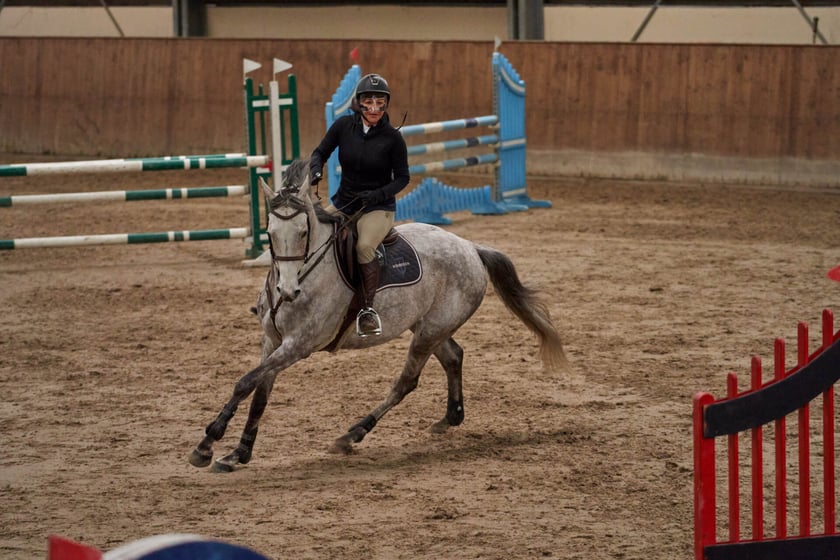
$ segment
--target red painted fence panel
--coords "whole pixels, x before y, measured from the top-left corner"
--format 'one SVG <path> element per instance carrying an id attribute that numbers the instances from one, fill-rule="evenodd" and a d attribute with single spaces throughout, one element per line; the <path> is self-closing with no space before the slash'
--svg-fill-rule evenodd
<path id="1" fill-rule="evenodd" d="M 809 332 L 807 323 L 799 323 L 797 331 L 797 364 L 788 371 L 785 367 L 785 343 L 779 338 L 774 343 L 773 379 L 763 384 L 761 359 L 752 357 L 750 372 L 750 389 L 739 394 L 736 374 L 730 373 L 727 378 L 727 397 L 717 400 L 710 393 L 700 392 L 695 395 L 693 404 L 695 551 L 695 560 L 731 560 L 760 557 L 764 560 L 837 558 L 840 542 L 836 529 L 836 501 L 834 385 L 840 378 L 840 331 L 834 332 L 833 312 L 823 310 L 821 346 L 809 355 Z M 793 499 L 798 515 L 798 534 L 788 535 L 788 470 L 786 417 L 795 412 L 797 416 L 796 446 L 797 496 Z M 775 530 L 772 535 L 765 534 L 764 462 L 763 427 L 773 423 L 773 450 Z M 727 436 L 726 460 L 719 463 L 726 468 L 727 540 L 718 540 L 715 438 Z M 822 533 L 814 534 L 812 524 L 812 467 L 822 468 Z M 751 535 L 746 539 L 740 534 L 741 478 L 751 477 L 749 508 Z M 821 453 L 811 454 L 812 445 L 811 404 L 821 396 Z M 742 432 L 750 433 L 749 469 L 741 469 L 739 462 L 739 437 Z M 822 464 L 814 465 L 815 457 L 821 455 Z"/>

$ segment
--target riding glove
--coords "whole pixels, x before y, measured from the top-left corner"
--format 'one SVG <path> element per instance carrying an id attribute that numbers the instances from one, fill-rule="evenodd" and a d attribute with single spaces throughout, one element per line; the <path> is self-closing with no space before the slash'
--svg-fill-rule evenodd
<path id="1" fill-rule="evenodd" d="M 371 190 L 363 191 L 357 194 L 357 198 L 361 201 L 367 206 L 379 204 L 386 200 L 387 196 L 383 189 L 377 189 Z"/>

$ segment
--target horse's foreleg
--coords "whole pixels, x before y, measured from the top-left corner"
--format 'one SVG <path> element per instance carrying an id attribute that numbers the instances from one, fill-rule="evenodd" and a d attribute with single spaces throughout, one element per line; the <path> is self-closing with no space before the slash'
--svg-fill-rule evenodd
<path id="1" fill-rule="evenodd" d="M 228 423 L 235 413 L 238 405 L 238 402 L 232 406 L 230 400 L 220 412 L 216 419 L 205 428 L 205 436 L 199 443 L 189 456 L 189 461 L 193 466 L 200 467 L 205 467 L 209 465 L 213 456 L 213 443 L 223 437 Z"/>
<path id="2" fill-rule="evenodd" d="M 276 373 L 265 377 L 256 389 L 250 405 L 248 419 L 244 428 L 239 444 L 236 449 L 226 456 L 215 461 L 212 469 L 217 472 L 232 472 L 239 464 L 246 464 L 250 461 L 259 427 L 260 420 L 265 410 L 276 378 Z"/>
<path id="3" fill-rule="evenodd" d="M 215 420 L 208 425 L 205 430 L 205 436 L 192 452 L 189 458 L 189 462 L 196 467 L 204 467 L 210 464 L 213 454 L 212 446 L 214 442 L 220 440 L 223 436 L 230 420 L 234 415 L 240 403 L 254 391 L 266 372 L 273 370 L 274 366 L 264 361 L 262 364 L 245 375 L 235 385 L 232 397 L 224 406 Z"/>
<path id="4" fill-rule="evenodd" d="M 447 410 L 444 418 L 432 425 L 431 429 L 432 433 L 445 433 L 450 427 L 460 425 L 464 418 L 464 408 L 462 386 L 463 349 L 451 338 L 435 349 L 434 354 L 446 372 L 448 389 Z"/>
<path id="5" fill-rule="evenodd" d="M 359 422 L 350 427 L 347 433 L 337 439 L 330 448 L 329 452 L 347 454 L 352 453 L 352 444 L 361 442 L 366 435 L 372 430 L 380 419 L 392 408 L 401 402 L 403 398 L 417 387 L 420 375 L 424 366 L 431 354 L 431 350 L 425 348 L 425 345 L 419 345 L 415 337 L 410 346 L 408 358 L 401 374 L 394 384 L 387 398 L 367 416 Z"/>

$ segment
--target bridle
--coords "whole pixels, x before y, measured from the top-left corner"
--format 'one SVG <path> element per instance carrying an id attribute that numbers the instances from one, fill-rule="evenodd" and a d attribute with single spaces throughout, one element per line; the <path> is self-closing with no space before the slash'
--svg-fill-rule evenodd
<path id="1" fill-rule="evenodd" d="M 299 191 L 299 187 L 285 187 L 273 199 L 269 201 L 269 213 L 281 220 L 288 221 L 303 213 L 306 218 L 307 233 L 306 238 L 306 244 L 303 255 L 293 256 L 280 256 L 275 253 L 270 235 L 268 239 L 269 243 L 269 248 L 273 263 L 279 262 L 296 261 L 303 261 L 305 265 L 310 258 L 309 251 L 311 232 L 310 216 L 305 203 L 302 199 L 296 196 Z M 291 208 L 294 212 L 287 215 L 280 214 L 278 210 L 282 208 Z"/>
<path id="2" fill-rule="evenodd" d="M 281 189 L 268 203 L 269 213 L 282 221 L 288 221 L 303 213 L 306 218 L 306 243 L 303 255 L 285 256 L 275 254 L 270 234 L 268 237 L 269 249 L 272 260 L 272 265 L 266 278 L 265 289 L 267 300 L 270 310 L 271 322 L 279 338 L 283 336 L 278 330 L 276 324 L 276 315 L 281 304 L 290 299 L 280 298 L 277 302 L 273 301 L 273 290 L 272 286 L 276 285 L 277 270 L 274 264 L 280 262 L 303 261 L 297 275 L 300 284 L 324 258 L 341 233 L 359 218 L 361 211 L 346 220 L 337 227 L 327 240 L 314 250 L 310 252 L 310 243 L 312 236 L 312 227 L 310 214 L 307 203 L 299 196 L 300 186 L 288 186 Z M 289 214 L 280 214 L 279 209 L 288 208 L 294 211 Z"/>

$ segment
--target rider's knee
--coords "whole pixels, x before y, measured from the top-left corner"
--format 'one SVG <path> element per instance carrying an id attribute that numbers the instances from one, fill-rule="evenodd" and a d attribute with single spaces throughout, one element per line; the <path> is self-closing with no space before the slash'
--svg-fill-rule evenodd
<path id="1" fill-rule="evenodd" d="M 376 255 L 375 247 L 370 247 L 365 245 L 357 244 L 356 248 L 357 258 L 359 263 L 363 264 L 368 263 L 373 261 Z"/>

